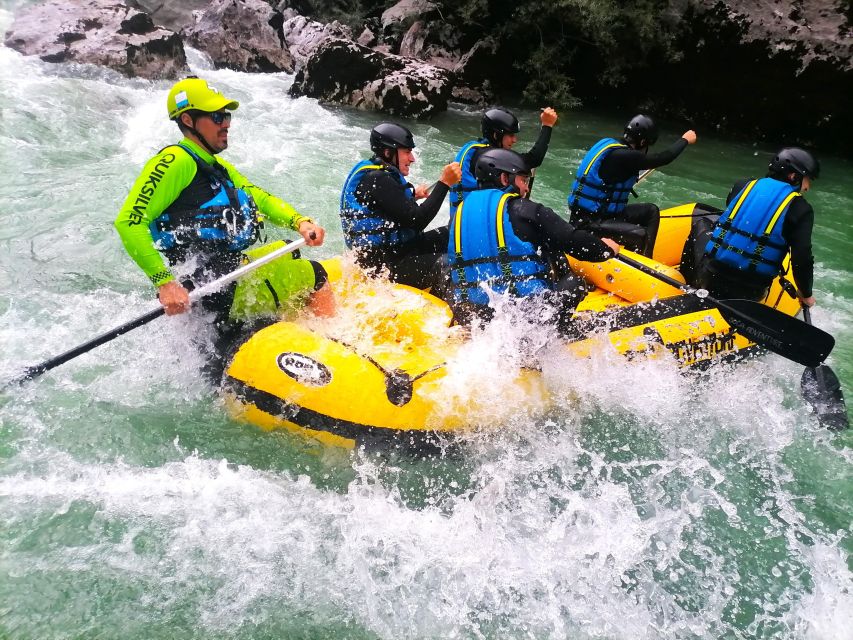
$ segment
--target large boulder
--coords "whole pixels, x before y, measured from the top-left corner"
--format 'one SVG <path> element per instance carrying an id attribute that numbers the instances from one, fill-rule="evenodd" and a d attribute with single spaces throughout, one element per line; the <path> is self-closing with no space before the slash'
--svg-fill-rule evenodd
<path id="1" fill-rule="evenodd" d="M 26 55 L 35 55 L 48 62 L 77 62 L 107 66 L 129 77 L 140 77 L 154 79 L 172 79 L 187 72 L 186 59 L 182 41 L 176 33 L 156 26 L 149 15 L 127 6 L 118 0 L 47 0 L 24 8 L 18 12 L 4 42 L 9 47 Z"/>
<path id="2" fill-rule="evenodd" d="M 406 117 L 420 117 L 446 110 L 452 87 L 451 74 L 445 70 L 416 61 L 371 50 L 347 39 L 328 38 L 319 45 L 303 67 L 299 69 L 290 91 L 293 96 L 310 96 L 325 102 L 350 105 L 361 109 L 382 111 L 394 115 Z"/>
<path id="3" fill-rule="evenodd" d="M 279 71 L 294 72 L 294 62 L 285 43 L 282 30 L 283 16 L 262 0 L 213 0 L 207 8 L 197 13 L 197 21 L 182 32 L 188 44 L 205 52 L 212 60 L 216 67 L 251 72 L 274 72 Z"/>

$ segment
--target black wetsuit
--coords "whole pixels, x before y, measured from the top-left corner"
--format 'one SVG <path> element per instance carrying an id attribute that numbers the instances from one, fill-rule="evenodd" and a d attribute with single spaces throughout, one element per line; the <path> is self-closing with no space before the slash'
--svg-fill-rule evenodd
<path id="1" fill-rule="evenodd" d="M 796 285 L 801 296 L 807 298 L 812 296 L 814 259 L 812 251 L 812 232 L 814 221 L 814 211 L 804 197 L 796 197 L 792 201 L 786 213 L 782 228 L 782 235 L 788 245 L 791 255 L 791 266 Z M 714 296 L 732 298 L 742 298 L 760 300 L 765 297 L 772 280 L 723 265 L 704 254 L 698 269 L 697 284 L 706 289 Z M 727 206 L 739 194 L 750 180 L 742 180 L 735 183 L 726 200 Z M 698 246 L 705 246 L 713 231 L 712 227 L 696 240 Z"/>
<path id="2" fill-rule="evenodd" d="M 637 225 L 645 229 L 645 235 L 640 244 L 640 238 L 635 234 L 628 232 L 623 235 L 607 225 L 599 216 L 581 211 L 572 212 L 572 222 L 602 237 L 609 237 L 636 250 L 640 250 L 647 256 L 651 257 L 659 227 L 660 211 L 657 205 L 650 203 L 627 204 L 625 208 L 619 215 L 606 219 Z M 658 153 L 652 154 L 628 148 L 617 148 L 610 152 L 601 162 L 599 173 L 602 180 L 609 184 L 617 184 L 637 175 L 642 171 L 657 168 L 669 164 L 681 154 L 688 144 L 684 138 L 680 138 L 668 148 Z"/>
<path id="3" fill-rule="evenodd" d="M 436 284 L 436 261 L 446 253 L 448 226 L 427 231 L 423 231 L 436 216 L 449 189 L 444 183 L 438 182 L 428 197 L 420 204 L 410 196 L 414 189 L 412 185 L 404 186 L 389 172 L 376 170 L 368 173 L 359 184 L 355 192 L 356 199 L 379 217 L 395 222 L 401 227 L 419 230 L 418 236 L 408 241 L 391 247 L 359 249 L 356 253 L 358 265 L 370 269 L 388 269 L 391 280 L 419 288 L 427 288 Z M 382 160 L 374 159 L 379 165 Z"/>
<path id="4" fill-rule="evenodd" d="M 585 281 L 570 270 L 565 259 L 566 252 L 579 260 L 601 262 L 613 256 L 611 250 L 594 234 L 579 229 L 567 222 L 547 206 L 522 198 L 511 198 L 508 203 L 509 219 L 514 232 L 522 241 L 529 242 L 541 250 L 541 255 L 553 264 L 555 280 L 553 290 L 545 292 L 545 300 L 557 310 L 557 327 L 565 335 L 574 335 L 570 317 L 587 292 Z M 489 307 L 462 304 L 453 305 L 455 314 L 459 322 L 468 323 L 474 314 L 488 321 L 493 317 L 493 310 Z"/>
<path id="5" fill-rule="evenodd" d="M 540 166 L 543 162 L 549 146 L 553 128 L 550 126 L 542 126 L 536 141 L 533 146 L 528 152 L 519 154 L 524 161 L 528 169 L 532 169 Z M 475 148 L 471 153 L 470 166 L 472 173 L 476 166 L 477 160 L 481 154 L 488 150 L 501 147 L 489 146 Z"/>

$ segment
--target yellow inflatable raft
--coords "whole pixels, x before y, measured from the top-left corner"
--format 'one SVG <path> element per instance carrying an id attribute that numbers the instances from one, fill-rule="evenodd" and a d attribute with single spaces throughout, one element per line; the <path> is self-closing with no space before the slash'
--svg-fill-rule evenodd
<path id="1" fill-rule="evenodd" d="M 489 398 L 463 392 L 470 387 L 457 380 L 458 364 L 472 361 L 467 329 L 452 325 L 452 314 L 445 302 L 423 291 L 364 277 L 336 259 L 326 262 L 341 310 L 335 319 L 319 319 L 307 314 L 294 321 L 280 321 L 257 332 L 238 348 L 226 372 L 222 387 L 233 414 L 265 430 L 286 429 L 309 435 L 325 443 L 350 447 L 358 443 L 400 443 L 408 447 L 434 443 L 441 435 L 505 422 L 513 414 L 542 410 L 548 406 L 548 394 L 537 371 L 515 361 L 508 377 L 504 372 L 489 379 Z M 568 344 L 566 357 L 590 357 L 601 347 L 602 337 L 619 353 L 629 356 L 669 357 L 683 367 L 704 366 L 720 358 L 746 354 L 756 346 L 735 332 L 712 305 L 616 260 L 596 264 L 569 260 L 572 269 L 595 287 L 576 310 L 582 323 L 598 326 L 597 336 Z M 626 251 L 632 258 L 678 281 L 685 282 L 677 268 L 697 205 L 690 204 L 664 211 L 653 260 Z M 793 316 L 799 305 L 776 281 L 764 303 Z"/>

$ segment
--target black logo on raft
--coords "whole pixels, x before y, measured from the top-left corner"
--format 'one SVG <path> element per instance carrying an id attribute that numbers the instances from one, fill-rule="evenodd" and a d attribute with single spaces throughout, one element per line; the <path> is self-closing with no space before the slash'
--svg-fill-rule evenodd
<path id="1" fill-rule="evenodd" d="M 712 333 L 695 340 L 687 340 L 665 345 L 673 353 L 682 365 L 693 365 L 697 363 L 734 350 L 735 344 L 735 331 L 731 330 L 724 333 Z"/>
<path id="2" fill-rule="evenodd" d="M 332 375 L 329 369 L 321 363 L 309 357 L 302 354 L 291 352 L 286 352 L 280 354 L 277 358 L 277 363 L 280 369 L 291 378 L 302 384 L 309 386 L 324 386 L 330 383 Z"/>
<path id="3" fill-rule="evenodd" d="M 160 158 L 143 184 L 133 205 L 130 215 L 130 225 L 138 225 L 143 221 L 146 208 L 156 189 L 157 185 L 163 177 L 165 171 L 174 161 L 176 157 L 174 153 L 167 153 Z"/>

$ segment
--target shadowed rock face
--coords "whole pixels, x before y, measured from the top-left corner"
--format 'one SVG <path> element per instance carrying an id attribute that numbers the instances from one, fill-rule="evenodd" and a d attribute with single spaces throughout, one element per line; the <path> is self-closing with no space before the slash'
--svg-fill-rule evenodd
<path id="1" fill-rule="evenodd" d="M 335 22 L 323 25 L 282 6 L 305 6 L 316 12 L 330 6 L 318 1 L 270 0 L 126 0 L 133 5 L 151 10 L 155 19 L 116 0 L 50 0 L 21 9 L 5 39 L 7 46 L 50 62 L 77 61 L 108 66 L 132 77 L 173 78 L 187 71 L 182 43 L 173 32 L 154 26 L 158 21 L 182 29 L 187 43 L 208 53 L 216 66 L 253 72 L 276 71 L 297 72 L 292 94 L 403 115 L 422 116 L 445 110 L 448 98 L 473 104 L 494 102 L 493 90 L 507 99 L 525 92 L 531 73 L 517 71 L 516 64 L 530 64 L 532 51 L 518 48 L 542 44 L 507 38 L 503 14 L 485 12 L 480 23 L 458 21 L 454 9 L 471 10 L 471 0 L 451 4 L 437 0 L 402 0 L 394 5 L 373 0 L 360 0 L 375 10 L 357 29 L 358 44 L 350 28 Z M 571 83 L 573 94 L 590 104 L 631 112 L 639 108 L 688 122 L 693 126 L 788 143 L 811 144 L 847 152 L 853 147 L 853 42 L 853 7 L 848 0 L 647 0 L 661 12 L 655 18 L 667 47 L 640 47 L 623 77 L 608 75 L 614 43 L 623 55 L 637 46 L 632 41 L 587 39 L 569 10 L 538 1 L 530 3 L 549 10 L 547 24 L 520 25 L 533 31 L 559 22 L 558 36 L 575 45 L 574 53 L 535 63 Z M 614 15 L 643 5 L 636 0 L 626 0 L 626 8 L 613 7 Z"/>
<path id="2" fill-rule="evenodd" d="M 291 89 L 291 95 L 316 97 L 322 101 L 350 105 L 361 109 L 382 111 L 394 115 L 409 117 L 419 117 L 446 110 L 452 87 L 451 74 L 442 69 L 398 56 L 388 55 L 368 49 L 352 41 L 338 38 L 328 38 L 317 47 L 304 66 L 299 69 Z"/>
<path id="3" fill-rule="evenodd" d="M 692 0 L 683 15 L 679 48 L 683 53 L 679 61 L 661 61 L 657 74 L 649 79 L 645 104 L 656 112 L 686 119 L 696 126 L 772 140 L 778 144 L 805 144 L 849 153 L 853 143 L 853 129 L 849 126 L 853 113 L 853 41 L 850 26 L 833 1 L 819 0 L 780 2 L 772 0 L 747 0 L 733 1 Z"/>
<path id="4" fill-rule="evenodd" d="M 283 18 L 281 13 L 274 11 L 264 0 L 214 0 L 207 8 L 197 14 L 198 19 L 193 25 L 184 29 L 182 33 L 190 46 L 202 50 L 210 56 L 216 67 L 252 72 L 275 72 L 279 71 L 294 72 L 294 62 L 284 40 L 282 29 Z"/>
<path id="5" fill-rule="evenodd" d="M 75 62 L 96 64 L 109 67 L 129 77 L 140 77 L 152 79 L 173 79 L 187 72 L 186 59 L 182 41 L 174 32 L 155 26 L 148 15 L 131 8 L 116 0 L 49 0 L 42 3 L 25 7 L 18 12 L 4 40 L 7 46 L 26 55 L 35 55 L 48 62 Z"/>
<path id="6" fill-rule="evenodd" d="M 853 9 L 847 1 L 847 17 L 843 11 L 844 0 L 694 0 L 696 7 L 694 11 L 697 16 L 705 15 L 721 24 L 730 23 L 737 26 L 740 33 L 740 43 L 745 45 L 756 44 L 765 45 L 770 55 L 783 54 L 788 51 L 797 52 L 798 72 L 804 71 L 814 63 L 822 62 L 834 65 L 841 71 L 853 71 L 853 27 L 850 23 Z"/>

